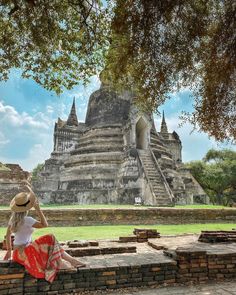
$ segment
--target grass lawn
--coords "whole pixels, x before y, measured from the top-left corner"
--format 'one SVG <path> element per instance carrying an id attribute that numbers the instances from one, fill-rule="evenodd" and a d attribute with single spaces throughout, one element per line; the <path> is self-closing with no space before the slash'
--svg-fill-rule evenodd
<path id="1" fill-rule="evenodd" d="M 236 224 L 184 224 L 182 225 L 125 225 L 103 226 L 92 226 L 70 227 L 50 227 L 43 229 L 35 230 L 34 237 L 35 238 L 48 233 L 52 233 L 56 235 L 57 239 L 61 241 L 67 240 L 80 239 L 112 239 L 117 238 L 120 236 L 124 236 L 131 235 L 133 230 L 135 227 L 144 228 L 152 228 L 156 229 L 163 235 L 179 234 L 188 233 L 199 233 L 203 230 L 230 230 L 236 227 Z M 0 227 L 0 240 L 2 240 L 7 228 Z"/>
<path id="2" fill-rule="evenodd" d="M 122 205 L 104 204 L 82 205 L 67 205 L 49 204 L 51 205 L 44 204 L 46 205 L 41 205 L 41 207 L 47 209 L 47 208 L 58 209 L 69 208 L 80 209 L 90 209 L 109 208 L 113 209 L 117 208 L 121 208 L 128 209 L 130 208 L 133 209 L 135 208 L 136 209 L 151 208 L 151 206 L 144 206 L 126 205 Z M 215 205 L 186 205 L 182 206 L 178 205 L 172 208 L 189 209 L 223 209 L 223 208 L 227 209 L 231 209 L 231 207 L 227 207 Z M 0 206 L 0 209 L 9 209 L 9 206 Z"/>

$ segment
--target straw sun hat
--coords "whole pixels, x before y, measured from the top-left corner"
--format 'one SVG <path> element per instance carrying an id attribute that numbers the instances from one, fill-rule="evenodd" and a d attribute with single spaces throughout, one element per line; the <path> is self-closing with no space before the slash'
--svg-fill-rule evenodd
<path id="1" fill-rule="evenodd" d="M 24 212 L 30 210 L 34 205 L 36 198 L 34 194 L 26 192 L 20 192 L 22 193 L 18 193 L 12 200 L 10 204 L 10 209 L 14 212 Z"/>

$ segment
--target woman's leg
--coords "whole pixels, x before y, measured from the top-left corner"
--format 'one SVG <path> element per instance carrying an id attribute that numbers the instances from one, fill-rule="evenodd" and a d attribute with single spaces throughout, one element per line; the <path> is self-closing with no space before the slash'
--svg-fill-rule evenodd
<path id="1" fill-rule="evenodd" d="M 53 234 L 50 234 L 43 236 L 37 239 L 36 241 L 40 241 L 44 242 L 45 239 L 48 239 L 52 245 L 56 246 L 59 250 L 60 248 L 60 255 L 59 262 L 60 266 L 59 266 L 61 269 L 61 264 L 64 269 L 66 263 L 64 262 L 67 261 L 73 266 L 76 267 L 81 267 L 86 265 L 80 262 L 75 258 L 71 256 L 67 253 L 65 251 L 62 247 L 58 242 Z M 64 259 L 65 261 L 62 260 Z"/>
<path id="2" fill-rule="evenodd" d="M 63 251 L 63 253 L 61 255 L 62 258 L 67 261 L 71 263 L 72 266 L 85 266 L 85 264 L 79 261 L 75 258 L 70 255 L 65 251 Z"/>

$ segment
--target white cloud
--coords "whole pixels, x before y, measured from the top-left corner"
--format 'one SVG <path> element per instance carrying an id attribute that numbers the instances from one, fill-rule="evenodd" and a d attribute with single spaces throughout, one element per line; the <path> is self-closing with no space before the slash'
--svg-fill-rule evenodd
<path id="1" fill-rule="evenodd" d="M 32 170 L 37 164 L 45 161 L 49 156 L 52 151 L 53 137 L 53 127 L 55 120 L 52 115 L 54 112 L 53 106 L 47 106 L 45 113 L 41 112 L 37 112 L 32 116 L 25 112 L 19 113 L 13 106 L 7 105 L 0 101 L 0 144 L 1 154 L 0 161 L 7 163 L 19 163 L 23 169 Z M 11 159 L 5 147 L 8 142 L 16 149 L 12 158 Z"/>
<path id="2" fill-rule="evenodd" d="M 40 128 L 48 129 L 48 122 L 44 120 L 42 115 L 41 117 L 42 120 L 37 120 L 38 113 L 34 116 L 30 116 L 29 114 L 25 112 L 21 113 L 18 113 L 15 108 L 9 105 L 5 105 L 3 101 L 0 101 L 0 123 L 3 122 L 12 126 L 13 127 L 21 127 Z"/>
<path id="3" fill-rule="evenodd" d="M 18 161 L 22 166 L 23 167 L 29 171 L 31 171 L 36 167 L 38 163 L 44 163 L 45 160 L 49 158 L 50 154 L 52 151 L 52 140 L 53 136 L 52 135 L 50 136 L 46 136 L 43 138 L 43 142 L 41 143 L 34 144 L 30 150 L 26 158 L 22 159 L 19 159 Z"/>
<path id="4" fill-rule="evenodd" d="M 49 105 L 46 107 L 47 113 L 51 113 L 50 114 L 54 112 L 54 108 L 51 106 Z"/>
<path id="5" fill-rule="evenodd" d="M 10 142 L 10 140 L 6 138 L 4 134 L 1 132 L 0 133 L 0 146 L 6 145 L 6 144 Z"/>
<path id="6" fill-rule="evenodd" d="M 37 136 L 37 143 L 33 144 L 24 157 L 15 157 L 14 159 L 9 157 L 4 157 L 0 156 L 0 162 L 7 163 L 18 163 L 23 169 L 28 171 L 32 171 L 33 168 L 37 166 L 38 163 L 44 163 L 45 160 L 49 158 L 53 148 L 53 137 L 52 130 L 51 132 L 45 133 L 38 133 Z M 1 143 L 1 136 L 0 138 L 0 145 Z M 25 147 L 20 147 L 23 148 Z"/>

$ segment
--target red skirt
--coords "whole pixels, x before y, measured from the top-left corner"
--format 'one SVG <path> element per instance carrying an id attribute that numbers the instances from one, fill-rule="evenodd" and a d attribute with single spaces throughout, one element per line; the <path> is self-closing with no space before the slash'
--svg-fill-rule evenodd
<path id="1" fill-rule="evenodd" d="M 37 278 L 44 278 L 51 283 L 54 280 L 57 273 L 60 268 L 61 255 L 64 251 L 60 246 L 56 239 L 53 235 L 44 235 L 36 240 L 25 247 L 21 247 L 17 248 L 13 251 L 13 261 L 14 261 L 24 266 L 29 273 L 33 276 Z"/>

